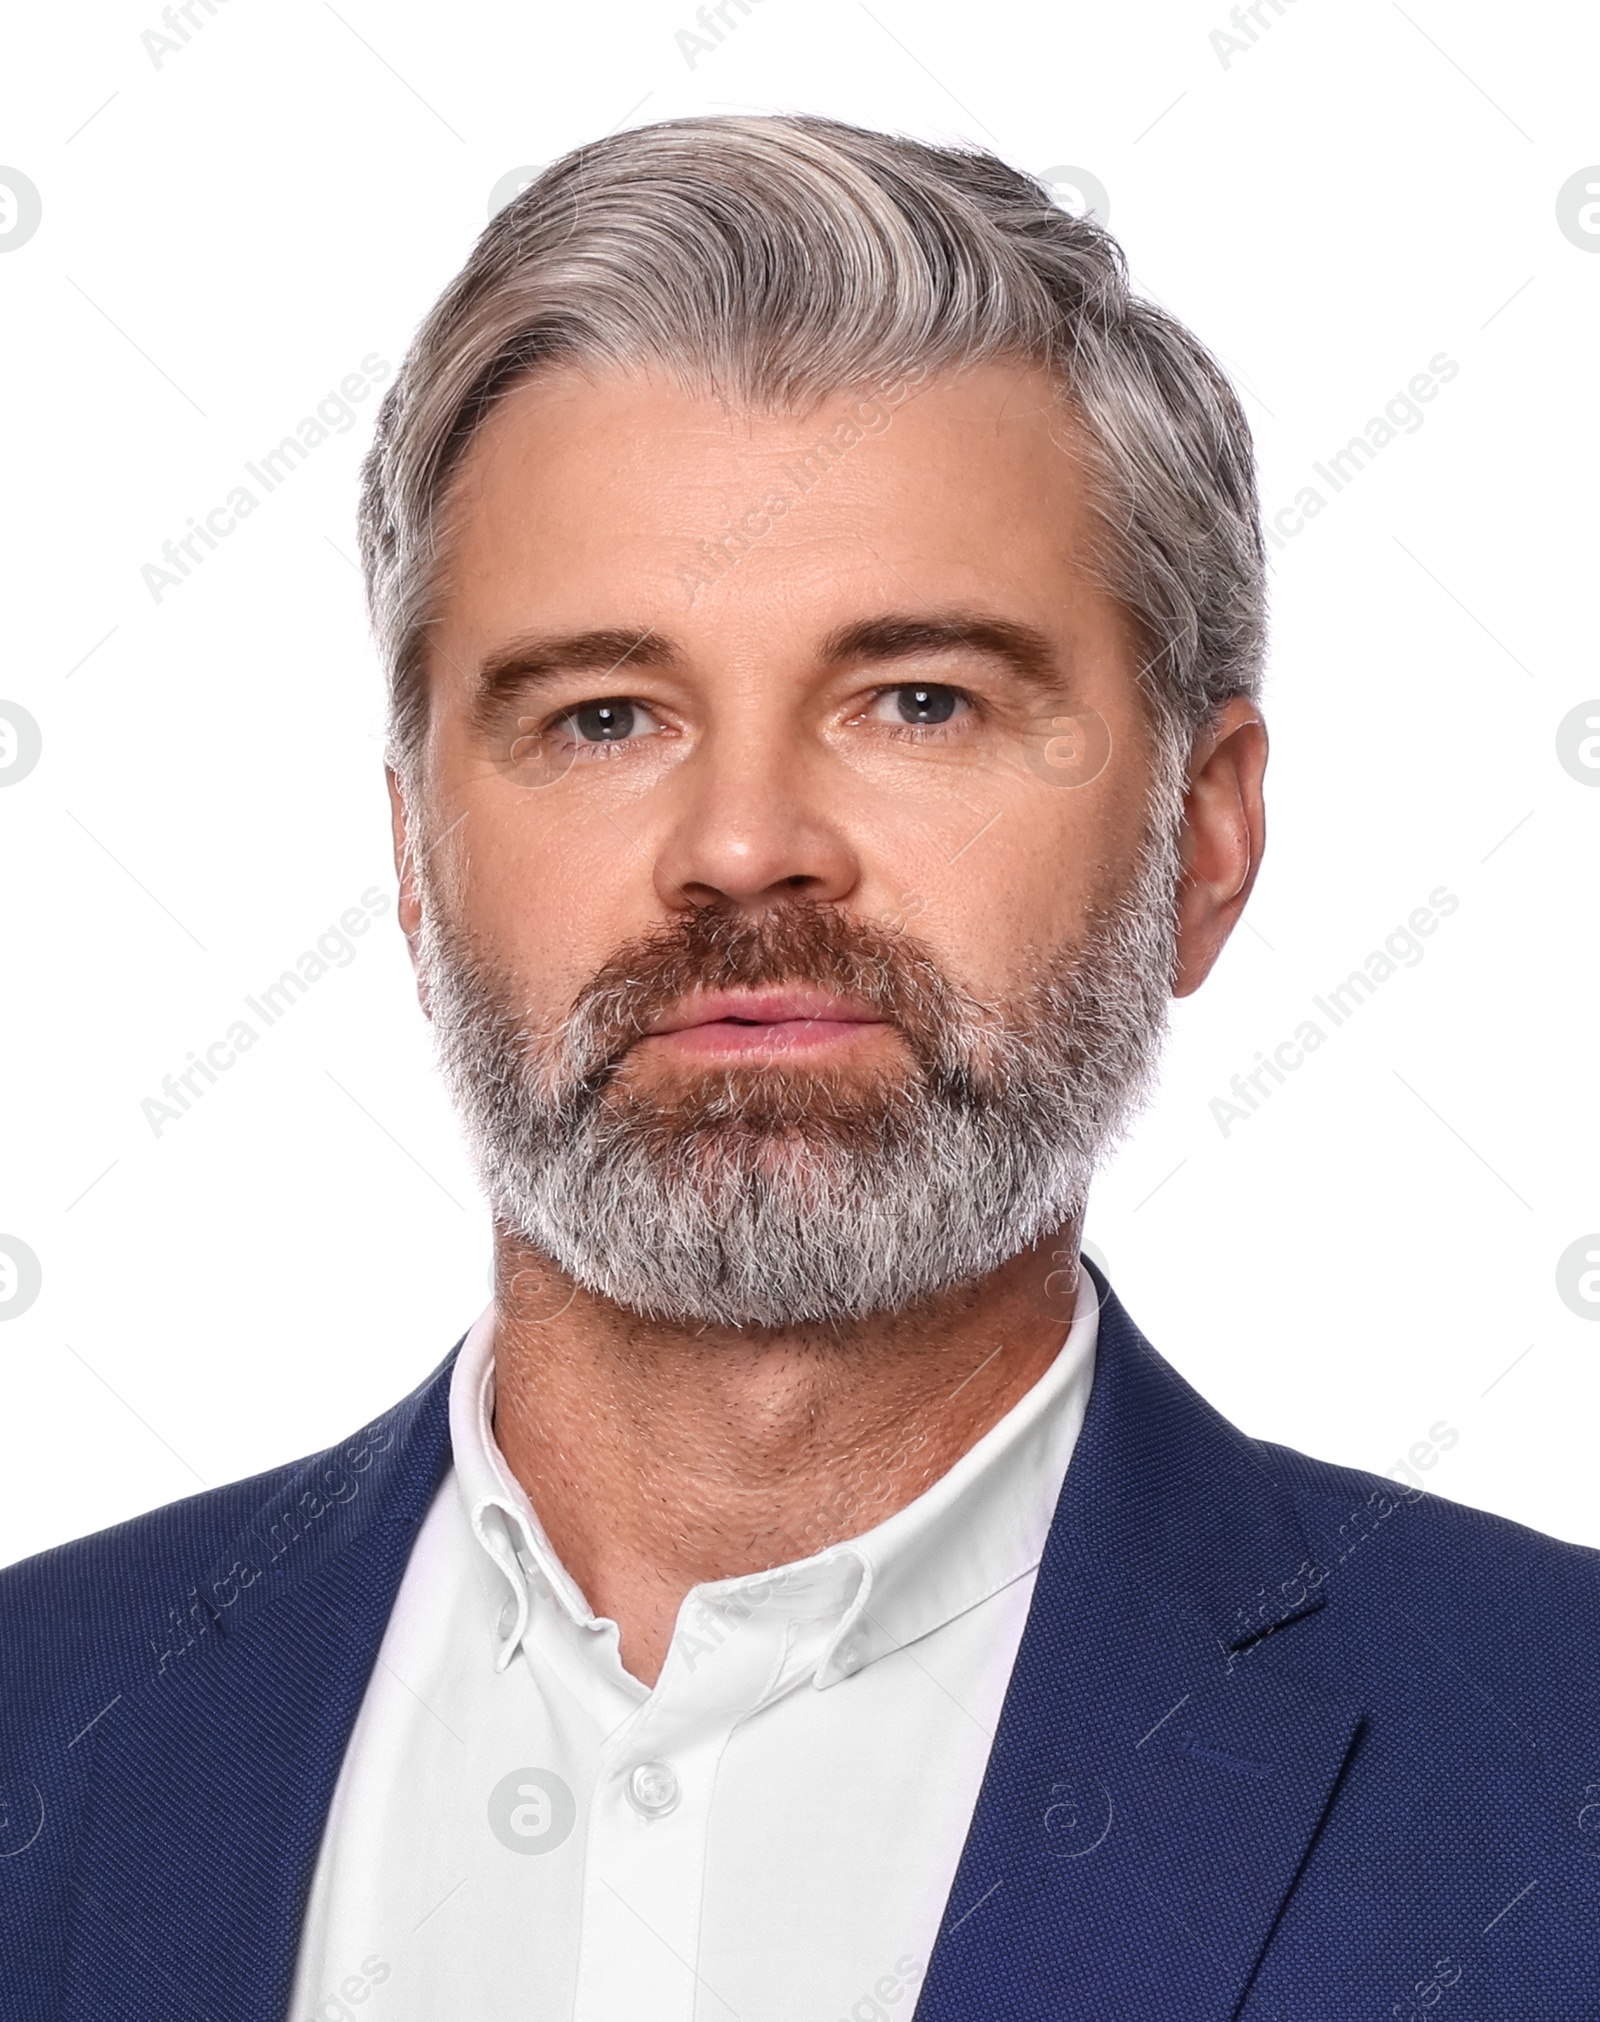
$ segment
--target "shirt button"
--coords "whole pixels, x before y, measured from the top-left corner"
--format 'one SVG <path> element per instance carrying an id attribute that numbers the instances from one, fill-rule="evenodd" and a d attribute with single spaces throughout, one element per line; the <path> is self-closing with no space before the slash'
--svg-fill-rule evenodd
<path id="1" fill-rule="evenodd" d="M 638 1813 L 647 1818 L 663 1817 L 676 1808 L 681 1794 L 679 1782 L 672 1770 L 665 1763 L 652 1762 L 637 1765 L 627 1778 L 626 1793 L 629 1801 Z"/>

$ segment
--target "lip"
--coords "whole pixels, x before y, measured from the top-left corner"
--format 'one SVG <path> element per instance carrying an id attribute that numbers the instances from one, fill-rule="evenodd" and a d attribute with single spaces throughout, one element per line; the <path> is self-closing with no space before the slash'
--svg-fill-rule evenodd
<path id="1" fill-rule="evenodd" d="M 653 1022 L 645 1038 L 665 1043 L 674 1051 L 744 1055 L 836 1047 L 885 1028 L 887 1021 L 862 1002 L 804 986 L 762 990 L 739 990 L 705 993 L 688 999 Z"/>

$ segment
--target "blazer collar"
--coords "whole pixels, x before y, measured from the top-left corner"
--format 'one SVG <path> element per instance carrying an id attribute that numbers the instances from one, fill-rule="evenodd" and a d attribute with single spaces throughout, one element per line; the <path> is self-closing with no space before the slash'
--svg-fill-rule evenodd
<path id="1" fill-rule="evenodd" d="M 1216 2022 L 1235 2014 L 1359 1727 L 1359 1710 L 1319 1691 L 1317 1653 L 1327 1614 L 1291 1502 L 1248 1443 L 1154 1354 L 1097 1272 L 1102 1304 L 1093 1396 L 1058 1506 L 986 1776 L 917 2012 L 918 2022 L 1094 2014 L 1099 2022 Z M 119 2022 L 128 2014 L 281 2022 L 292 1978 L 306 1893 L 343 1754 L 420 1521 L 449 1459 L 447 1405 L 452 1356 L 421 1388 L 360 1436 L 295 1468 L 218 1564 L 183 1576 L 140 1678 L 95 1732 L 96 1757 L 79 1845 L 63 2003 L 65 2022 Z"/>
<path id="2" fill-rule="evenodd" d="M 1002 2013 L 1015 2022 L 1081 2014 L 1112 2022 L 1218 2022 L 1235 2015 L 1360 1728 L 1360 1709 L 1318 1687 L 1329 1609 L 1292 1503 L 1254 1448 L 1156 1355 L 1097 1271 L 1103 1306 L 1094 1393 L 1063 1490 L 978 1803 L 916 2013 L 918 2022 L 967 2022 Z"/>
<path id="3" fill-rule="evenodd" d="M 307 1890 L 342 1757 L 420 1521 L 448 1462 L 447 1397 L 454 1352 L 418 1390 L 358 1436 L 295 1467 L 217 1563 L 175 1576 L 173 1602 L 149 1641 L 149 1659 L 100 1728 L 81 1833 L 61 2013 L 65 2022 L 106 2022 L 133 2015 L 210 2018 L 212 2022 L 283 2022 Z"/>

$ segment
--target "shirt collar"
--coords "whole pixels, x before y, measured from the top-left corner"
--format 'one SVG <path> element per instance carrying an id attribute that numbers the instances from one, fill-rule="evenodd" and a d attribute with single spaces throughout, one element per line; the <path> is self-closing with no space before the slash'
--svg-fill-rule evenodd
<path id="1" fill-rule="evenodd" d="M 494 1437 L 494 1308 L 491 1302 L 469 1330 L 457 1358 L 450 1389 L 450 1432 L 457 1489 L 470 1529 L 507 1580 L 511 1598 L 497 1631 L 496 1670 L 505 1670 L 527 1632 L 536 1592 L 541 1588 L 577 1624 L 590 1627 L 597 1621 L 583 1594 L 555 1552 L 527 1496 L 507 1464 Z"/>
<path id="2" fill-rule="evenodd" d="M 1063 1346 L 1039 1380 L 959 1461 L 912 1502 L 869 1531 L 786 1568 L 703 1585 L 693 1590 L 696 1604 L 737 1608 L 742 1598 L 783 1608 L 786 1593 L 810 1613 L 820 1601 L 831 1626 L 821 1646 L 812 1681 L 823 1689 L 950 1621 L 1037 1567 L 1089 1399 L 1098 1329 L 1098 1298 L 1090 1274 L 1080 1269 L 1074 1317 Z M 494 1440 L 494 1312 L 491 1304 L 469 1330 L 457 1359 L 450 1391 L 450 1426 L 457 1490 L 472 1534 L 503 1574 L 510 1593 L 497 1631 L 496 1670 L 505 1670 L 521 1645 L 541 1598 L 584 1628 L 602 1628 L 553 1546 Z"/>

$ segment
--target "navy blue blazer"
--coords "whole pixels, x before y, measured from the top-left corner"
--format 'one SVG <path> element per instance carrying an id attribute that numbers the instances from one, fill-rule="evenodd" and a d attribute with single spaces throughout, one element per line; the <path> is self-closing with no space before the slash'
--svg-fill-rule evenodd
<path id="1" fill-rule="evenodd" d="M 1226 2022 L 1389 2022 L 1530 2022 L 1600 2016 L 1600 1556 L 1481 1513 L 1244 1437 L 1159 1358 L 1104 1286 L 1098 1362 L 1087 1418 L 1064 1486 L 981 1792 L 917 2008 L 918 2022 Z M 176 1504 L 0 1573 L 0 2016 L 20 2022 L 282 2022 L 313 1863 L 340 1762 L 416 1530 L 447 1461 L 450 1357 L 415 1393 L 345 1443 L 300 1463 Z"/>

